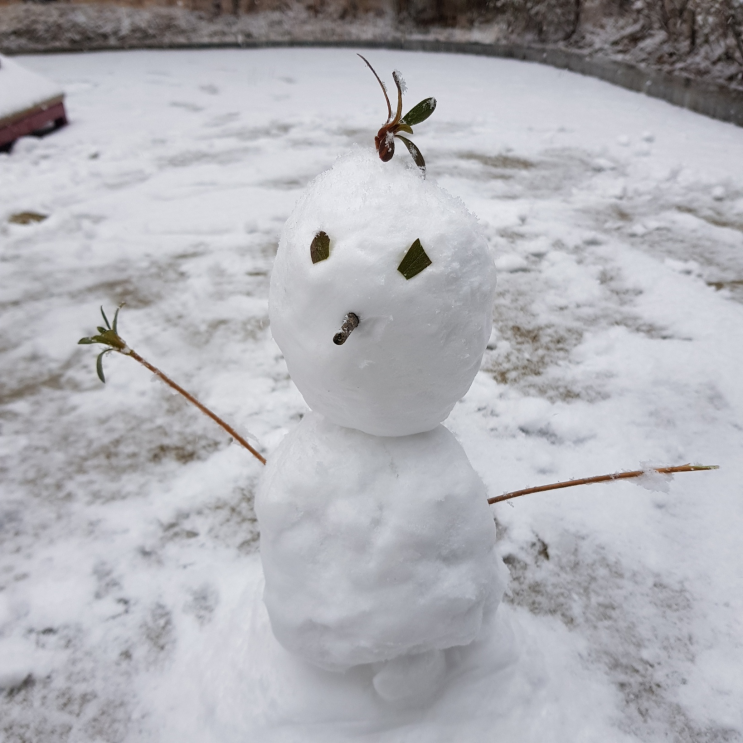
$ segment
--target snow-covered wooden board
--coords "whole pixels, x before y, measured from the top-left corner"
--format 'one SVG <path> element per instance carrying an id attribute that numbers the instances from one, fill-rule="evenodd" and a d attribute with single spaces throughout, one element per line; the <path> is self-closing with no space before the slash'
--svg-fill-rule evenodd
<path id="1" fill-rule="evenodd" d="M 67 123 L 64 101 L 64 92 L 57 84 L 38 74 L 26 69 L 11 59 L 0 54 L 0 147 L 8 144 L 23 136 L 39 130 L 52 123 L 56 126 L 61 126 Z"/>

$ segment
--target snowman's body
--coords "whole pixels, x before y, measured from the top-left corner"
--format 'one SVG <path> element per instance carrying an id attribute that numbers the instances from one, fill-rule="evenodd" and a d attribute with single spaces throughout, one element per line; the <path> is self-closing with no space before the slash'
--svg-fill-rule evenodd
<path id="1" fill-rule="evenodd" d="M 314 181 L 297 204 L 282 234 L 271 284 L 270 325 L 298 388 L 313 410 L 281 445 L 268 464 L 256 501 L 266 582 L 265 599 L 275 636 L 286 648 L 316 665 L 331 669 L 413 657 L 420 677 L 434 677 L 441 669 L 443 649 L 472 642 L 480 630 L 484 614 L 496 607 L 504 586 L 494 553 L 495 529 L 484 486 L 454 438 L 440 423 L 473 382 L 490 333 L 495 279 L 492 257 L 476 221 L 461 203 L 399 162 L 382 163 L 371 153 L 355 150 Z M 350 312 L 360 320 L 344 345 L 335 345 L 333 337 Z M 408 279 L 398 269 L 413 243 L 420 240 L 416 268 Z M 325 242 L 319 259 L 312 242 L 321 233 Z"/>
<path id="2" fill-rule="evenodd" d="M 258 499 L 262 556 L 266 581 L 265 600 L 276 636 L 286 648 L 322 667 L 341 670 L 353 665 L 389 660 L 400 655 L 467 644 L 476 637 L 498 581 L 494 554 L 495 528 L 486 500 L 485 488 L 451 433 L 441 425 L 428 432 L 402 437 L 377 437 L 331 423 L 313 411 L 289 434 L 269 462 Z"/>

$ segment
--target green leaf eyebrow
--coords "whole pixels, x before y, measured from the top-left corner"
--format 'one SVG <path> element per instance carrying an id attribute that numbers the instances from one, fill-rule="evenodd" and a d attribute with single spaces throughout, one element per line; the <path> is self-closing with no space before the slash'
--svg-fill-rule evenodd
<path id="1" fill-rule="evenodd" d="M 329 257 L 330 249 L 330 239 L 327 233 L 323 231 L 319 231 L 315 236 L 312 241 L 310 248 L 311 259 L 313 264 L 325 260 Z"/>
<path id="2" fill-rule="evenodd" d="M 420 239 L 416 239 L 406 253 L 397 270 L 404 276 L 408 281 L 421 272 L 432 263 L 421 244 Z"/>

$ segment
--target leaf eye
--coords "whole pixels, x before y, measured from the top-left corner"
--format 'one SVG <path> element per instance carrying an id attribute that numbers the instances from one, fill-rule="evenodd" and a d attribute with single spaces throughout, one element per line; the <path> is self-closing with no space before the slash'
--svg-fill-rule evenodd
<path id="1" fill-rule="evenodd" d="M 313 264 L 314 264 L 327 259 L 330 253 L 330 239 L 326 232 L 320 230 L 313 239 L 310 247 L 311 259 Z"/>
<path id="2" fill-rule="evenodd" d="M 433 263 L 423 248 L 419 239 L 416 239 L 407 252 L 397 269 L 407 280 L 411 279 Z"/>

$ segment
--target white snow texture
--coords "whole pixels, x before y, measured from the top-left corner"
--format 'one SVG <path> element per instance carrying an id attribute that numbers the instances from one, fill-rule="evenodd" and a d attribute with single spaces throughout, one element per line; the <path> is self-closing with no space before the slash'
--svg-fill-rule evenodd
<path id="1" fill-rule="evenodd" d="M 485 609 L 494 609 L 506 586 L 494 553 L 496 532 L 484 484 L 472 468 L 461 446 L 443 425 L 428 432 L 404 437 L 377 437 L 333 424 L 312 412 L 284 440 L 269 461 L 255 500 L 261 532 L 261 556 L 266 581 L 265 600 L 275 635 L 285 648 L 325 669 L 339 669 L 469 643 L 478 636 Z"/>
<path id="2" fill-rule="evenodd" d="M 477 222 L 462 203 L 422 176 L 403 156 L 383 164 L 369 147 L 356 149 L 314 180 L 293 210 L 282 233 L 271 280 L 269 306 L 272 334 L 285 356 L 290 374 L 309 406 L 337 424 L 382 436 L 406 435 L 429 430 L 445 419 L 469 388 L 479 367 L 491 331 L 496 269 L 487 243 Z M 408 280 L 396 269 L 417 238 L 432 263 Z M 330 257 L 313 264 L 309 247 L 319 230 L 330 236 Z M 342 347 L 332 341 L 349 311 L 360 317 L 360 324 Z"/>
<path id="3" fill-rule="evenodd" d="M 446 679 L 434 701 L 417 710 L 392 708 L 377 691 L 395 661 L 330 672 L 301 660 L 275 641 L 266 610 L 253 495 L 265 467 L 130 358 L 107 356 L 105 386 L 95 377 L 95 349 L 74 344 L 122 301 L 119 329 L 131 346 L 241 431 L 254 431 L 267 460 L 308 411 L 271 336 L 267 315 L 269 279 L 280 231 L 308 183 L 355 143 L 369 147 L 387 112 L 377 82 L 351 49 L 292 49 L 141 51 L 33 56 L 17 61 L 65 89 L 70 125 L 42 138 L 25 137 L 0 158 L 0 735 L 4 743 L 489 743 L 743 743 L 743 456 L 743 130 L 588 77 L 536 64 L 474 56 L 360 49 L 388 81 L 394 68 L 403 69 L 410 88 L 406 103 L 437 95 L 437 112 L 414 133 L 433 178 L 478 215 L 499 268 L 492 336 L 474 383 L 446 421 L 490 494 L 656 464 L 718 463 L 720 470 L 677 475 L 666 494 L 624 480 L 533 495 L 494 505 L 499 553 L 511 571 L 510 585 L 488 631 L 468 645 L 445 650 Z M 48 218 L 22 225 L 11 216 L 31 210 Z"/>

